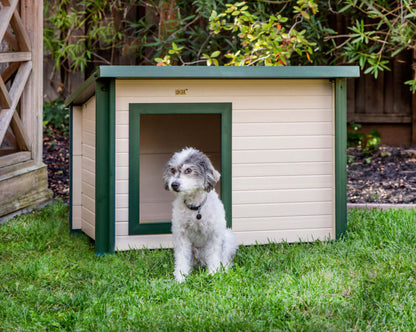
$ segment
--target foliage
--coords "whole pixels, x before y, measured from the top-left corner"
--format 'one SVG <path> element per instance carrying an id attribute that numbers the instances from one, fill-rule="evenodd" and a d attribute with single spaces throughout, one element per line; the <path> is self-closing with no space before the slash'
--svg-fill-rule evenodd
<path id="1" fill-rule="evenodd" d="M 251 12 L 245 1 L 226 5 L 225 11 L 218 13 L 214 9 L 210 16 L 210 29 L 213 34 L 213 38 L 231 32 L 231 39 L 237 41 L 232 50 L 228 50 L 224 57 L 230 60 L 223 65 L 240 66 L 263 65 L 267 66 L 297 64 L 311 62 L 312 48 L 317 44 L 307 40 L 305 29 L 297 29 L 304 20 L 308 20 L 310 16 L 316 13 L 318 8 L 313 0 L 298 0 L 293 8 L 293 19 L 279 15 L 269 15 L 265 21 L 261 21 L 259 17 Z M 221 64 L 219 58 L 221 51 L 216 50 L 209 55 L 205 53 L 201 55 L 208 66 Z M 185 64 L 180 55 L 182 48 L 174 44 L 169 53 Z M 159 65 L 170 65 L 172 60 L 170 55 L 163 58 L 155 58 Z M 296 60 L 291 61 L 294 57 Z"/>
<path id="2" fill-rule="evenodd" d="M 217 1 L 197 0 L 192 2 L 183 0 L 170 1 L 100 0 L 83 0 L 79 2 L 72 0 L 50 0 L 45 2 L 44 8 L 45 24 L 44 32 L 45 50 L 55 61 L 58 69 L 62 69 L 69 72 L 83 70 L 96 64 L 120 64 L 124 58 L 129 56 L 136 57 L 136 64 L 151 64 L 153 58 L 163 56 L 173 43 L 188 42 L 182 53 L 184 57 L 192 56 L 198 58 L 210 38 L 209 30 L 207 32 L 208 19 L 212 11 L 223 7 L 226 0 Z M 211 46 L 220 48 L 224 38 L 218 38 Z"/>
<path id="3" fill-rule="evenodd" d="M 310 17 L 308 11 L 316 13 L 317 7 L 313 2 L 306 2 L 303 0 L 298 0 L 298 6 L 294 7 L 295 18 L 293 23 L 285 24 L 290 20 L 280 15 L 271 15 L 266 22 L 260 22 L 257 16 L 252 14 L 248 10 L 248 6 L 243 2 L 228 5 L 224 13 L 217 14 L 214 10 L 210 18 L 210 29 L 217 35 L 224 31 L 232 31 L 237 37 L 239 41 L 239 46 L 237 52 L 224 55 L 231 60 L 225 65 L 235 65 L 239 66 L 244 65 L 288 65 L 293 54 L 297 53 L 301 62 L 305 62 L 310 61 L 310 54 L 312 54 L 312 46 L 317 45 L 305 39 L 305 30 L 298 31 L 296 27 L 302 20 Z M 307 58 L 302 61 L 303 57 Z"/>
<path id="4" fill-rule="evenodd" d="M 61 131 L 66 137 L 69 133 L 69 113 L 67 108 L 65 108 L 65 104 L 63 100 L 58 99 L 50 103 L 45 103 L 43 107 L 43 127 L 52 126 Z"/>
<path id="5" fill-rule="evenodd" d="M 369 134 L 365 134 L 360 131 L 362 125 L 352 121 L 349 124 L 350 129 L 347 133 L 347 145 L 350 147 L 360 147 L 364 153 L 368 154 L 373 152 L 377 150 L 381 143 L 381 137 L 380 133 L 376 130 L 372 130 Z"/>
<path id="6" fill-rule="evenodd" d="M 349 17 L 354 17 L 354 21 L 349 28 L 350 33 L 344 36 L 336 36 L 344 38 L 344 41 L 335 48 L 334 52 L 340 54 L 348 63 L 358 63 L 363 70 L 365 74 L 372 74 L 376 79 L 379 72 L 385 70 L 391 70 L 388 68 L 390 59 L 404 50 L 409 49 L 416 50 L 416 8 L 413 0 L 387 1 L 389 0 L 369 0 L 365 1 L 349 0 L 343 0 L 339 6 L 338 12 L 344 14 L 348 13 Z M 416 80 L 410 80 L 405 83 L 411 86 L 411 89 L 414 93 L 416 89 Z"/>
<path id="7" fill-rule="evenodd" d="M 96 52 L 101 49 L 112 48 L 117 46 L 117 42 L 121 42 L 122 36 L 121 31 L 117 31 L 113 20 L 107 16 L 110 11 L 116 5 L 105 0 L 85 0 L 78 2 L 75 6 L 73 1 L 69 0 L 53 0 L 44 2 L 44 8 L 45 23 L 44 32 L 44 43 L 46 51 L 54 59 L 58 70 L 62 65 L 67 71 L 76 70 L 84 71 L 87 65 L 92 59 L 93 55 L 98 55 Z"/>
<path id="8" fill-rule="evenodd" d="M 314 0 L 291 0 L 282 2 L 269 2 L 281 4 L 276 14 L 271 13 L 271 6 L 260 13 L 253 14 L 249 7 L 250 2 L 239 2 L 226 5 L 226 9 L 220 13 L 213 11 L 210 17 L 210 27 L 214 34 L 212 40 L 230 30 L 228 46 L 223 53 L 228 60 L 221 58 L 218 52 L 225 48 L 215 48 L 209 53 L 204 54 L 198 59 L 188 62 L 181 60 L 181 51 L 185 46 L 175 44 L 176 49 L 171 48 L 168 56 L 154 59 L 160 65 L 169 65 L 173 63 L 192 64 L 204 59 L 207 65 L 268 65 L 345 63 L 358 64 L 366 74 L 370 74 L 377 78 L 380 71 L 389 70 L 390 59 L 405 49 L 416 49 L 416 9 L 409 0 L 396 1 L 374 0 L 365 1 L 349 0 L 340 0 L 335 2 Z M 347 34 L 340 34 L 335 31 L 328 17 L 335 16 L 339 17 L 346 15 L 350 22 Z M 410 86 L 412 92 L 416 92 L 416 79 L 403 82 Z M 251 7 L 254 11 L 260 9 Z"/>
<path id="9" fill-rule="evenodd" d="M 199 331 L 223 330 L 230 331 L 267 331 L 274 330 L 297 331 L 365 331 L 396 330 L 410 331 L 416 329 L 414 317 L 416 298 L 415 292 L 416 244 L 414 210 L 349 210 L 348 236 L 338 241 L 292 244 L 275 244 L 240 247 L 233 266 L 229 272 L 209 276 L 202 270 L 195 270 L 183 285 L 175 282 L 172 275 L 173 255 L 171 250 L 133 250 L 102 257 L 95 256 L 93 246 L 85 235 L 68 233 L 68 207 L 59 201 L 41 210 L 17 217 L 0 227 L 0 324 L 3 330 L 126 331 L 134 330 Z"/>
<path id="10" fill-rule="evenodd" d="M 391 58 L 406 49 L 416 49 L 416 8 L 412 0 L 344 0 L 330 1 L 322 0 L 248 1 L 244 2 L 197 0 L 192 1 L 178 0 L 148 0 L 144 1 L 124 0 L 83 0 L 79 2 L 72 0 L 51 0 L 45 2 L 45 48 L 56 62 L 56 66 L 67 71 L 91 69 L 95 64 L 120 64 L 134 60 L 135 64 L 151 64 L 155 61 L 160 65 L 189 65 L 196 64 L 219 65 L 264 65 L 333 64 L 348 63 L 360 65 L 364 73 L 377 77 L 381 71 L 389 70 Z M 347 24 L 347 32 L 338 31 L 335 22 L 342 18 Z M 416 92 L 416 79 L 405 81 L 412 91 Z"/>

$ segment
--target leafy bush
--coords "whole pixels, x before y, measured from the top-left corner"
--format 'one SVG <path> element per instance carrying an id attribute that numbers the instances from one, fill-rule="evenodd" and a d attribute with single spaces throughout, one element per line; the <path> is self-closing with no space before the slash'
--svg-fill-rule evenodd
<path id="1" fill-rule="evenodd" d="M 228 0 L 211 1 L 207 0 L 162 0 L 158 1 L 150 0 L 139 1 L 131 0 L 48 0 L 44 6 L 45 27 L 44 31 L 45 51 L 55 60 L 58 71 L 92 71 L 95 64 L 119 64 L 133 55 L 137 64 L 153 64 L 155 59 L 161 65 L 219 64 L 242 65 L 303 65 L 312 63 L 316 65 L 348 63 L 359 65 L 365 74 L 372 74 L 376 79 L 381 71 L 390 70 L 391 58 L 403 51 L 416 48 L 416 13 L 413 0 L 390 1 L 384 0 L 369 0 L 365 1 L 349 0 L 326 1 L 320 0 L 250 1 L 240 2 Z M 416 78 L 404 82 L 412 92 L 416 92 Z M 346 31 L 338 31 L 340 21 L 345 21 Z"/>
<path id="2" fill-rule="evenodd" d="M 368 154 L 377 150 L 377 149 L 381 143 L 381 137 L 380 133 L 376 130 L 372 130 L 369 134 L 365 134 L 359 131 L 363 125 L 351 121 L 349 124 L 350 129 L 347 133 L 347 143 L 348 147 L 358 147 L 362 149 L 364 153 Z"/>
<path id="3" fill-rule="evenodd" d="M 45 103 L 43 107 L 43 123 L 44 127 L 47 126 L 51 126 L 56 129 L 62 132 L 66 137 L 69 133 L 69 114 L 68 109 L 65 108 L 65 105 L 63 100 L 58 99 L 50 103 Z"/>
<path id="4" fill-rule="evenodd" d="M 312 63 L 313 47 L 317 47 L 317 43 L 309 41 L 306 31 L 300 23 L 317 13 L 318 7 L 313 1 L 297 0 L 292 12 L 286 12 L 291 19 L 281 14 L 262 15 L 262 13 L 253 14 L 257 8 L 250 8 L 247 2 L 240 2 L 225 5 L 225 9 L 219 13 L 213 9 L 209 19 L 212 40 L 220 36 L 228 36 L 233 42 L 222 52 L 217 49 L 209 55 L 208 53 L 203 53 L 201 59 L 205 60 L 208 66 L 222 64 L 232 66 L 250 66 L 254 65 L 279 66 L 293 64 Z M 183 48 L 172 42 L 172 47 L 164 58 L 156 58 L 157 65 L 169 65 L 180 62 L 186 65 L 181 56 Z"/>

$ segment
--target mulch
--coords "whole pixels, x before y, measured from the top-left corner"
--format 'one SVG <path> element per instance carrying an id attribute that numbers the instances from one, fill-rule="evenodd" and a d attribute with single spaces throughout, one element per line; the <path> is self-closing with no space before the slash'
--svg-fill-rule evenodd
<path id="1" fill-rule="evenodd" d="M 416 203 L 416 148 L 404 147 L 398 147 L 380 146 L 377 151 L 371 154 L 364 153 L 361 149 L 355 148 L 349 148 L 347 154 L 347 192 L 348 202 L 353 203 L 403 204 L 412 204 Z"/>
<path id="2" fill-rule="evenodd" d="M 366 154 L 360 148 L 348 148 L 347 153 L 347 198 L 349 203 L 407 204 L 416 203 L 416 148 L 380 146 L 378 150 L 370 154 Z M 43 144 L 43 156 L 44 162 L 48 167 L 49 188 L 53 191 L 55 197 L 61 198 L 64 202 L 69 203 L 69 138 L 62 135 L 59 131 L 52 128 L 45 129 Z"/>
<path id="3" fill-rule="evenodd" d="M 69 136 L 63 136 L 60 131 L 48 126 L 44 131 L 43 146 L 43 160 L 48 169 L 48 179 L 49 187 L 53 192 L 55 198 L 61 198 L 65 203 L 69 203 Z"/>

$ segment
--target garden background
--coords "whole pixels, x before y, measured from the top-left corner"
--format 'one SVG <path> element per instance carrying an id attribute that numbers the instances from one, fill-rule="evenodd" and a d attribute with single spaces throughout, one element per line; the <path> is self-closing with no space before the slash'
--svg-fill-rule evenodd
<path id="1" fill-rule="evenodd" d="M 408 147 L 416 143 L 416 63 L 416 7 L 413 1 L 373 1 L 339 0 L 335 1 L 295 0 L 235 2 L 229 1 L 183 1 L 179 0 L 159 1 L 105 0 L 63 1 L 44 1 L 44 91 L 45 147 L 44 160 L 49 165 L 50 185 L 56 195 L 68 199 L 68 189 L 68 116 L 62 100 L 69 96 L 100 65 L 185 65 L 189 66 L 223 65 L 228 66 L 333 65 L 348 64 L 361 66 L 361 78 L 348 80 L 349 157 L 348 198 L 350 203 L 416 203 L 416 190 L 415 151 Z"/>

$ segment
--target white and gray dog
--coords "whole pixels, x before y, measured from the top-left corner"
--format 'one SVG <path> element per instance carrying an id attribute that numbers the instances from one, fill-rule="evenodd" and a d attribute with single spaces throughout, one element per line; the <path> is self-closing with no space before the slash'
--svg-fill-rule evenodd
<path id="1" fill-rule="evenodd" d="M 193 148 L 187 148 L 175 153 L 165 166 L 163 176 L 165 188 L 177 195 L 173 203 L 172 222 L 172 232 L 174 243 L 175 266 L 174 275 L 177 281 L 183 282 L 194 265 L 200 264 L 207 267 L 210 274 L 217 272 L 222 267 L 227 270 L 231 263 L 238 247 L 233 233 L 226 226 L 224 207 L 214 188 L 220 177 L 220 173 L 216 171 L 208 157 L 203 153 Z"/>

